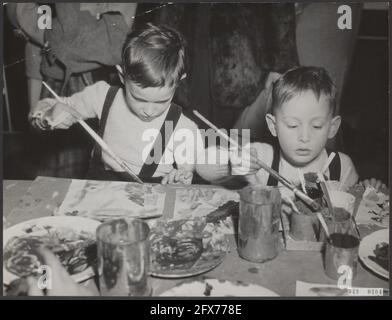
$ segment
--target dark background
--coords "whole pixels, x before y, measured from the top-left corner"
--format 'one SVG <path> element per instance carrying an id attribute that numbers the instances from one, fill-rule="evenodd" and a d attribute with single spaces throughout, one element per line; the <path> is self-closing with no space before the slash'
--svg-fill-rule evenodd
<path id="1" fill-rule="evenodd" d="M 387 182 L 388 178 L 388 132 L 388 36 L 388 12 L 384 10 L 363 10 L 359 32 L 356 41 L 354 52 L 342 94 L 341 107 L 340 111 L 344 120 L 339 138 L 340 150 L 350 155 L 357 168 L 361 178 L 375 177 Z M 10 23 L 4 16 L 4 62 L 11 117 L 12 131 L 10 129 L 5 108 L 3 108 L 4 130 L 3 162 L 4 166 L 4 179 L 35 179 L 36 171 L 31 159 L 31 149 L 27 146 L 31 133 L 27 120 L 28 106 L 26 93 L 27 89 L 23 59 L 24 55 L 24 41 L 15 37 Z"/>
<path id="2" fill-rule="evenodd" d="M 344 125 L 342 129 L 343 144 L 345 152 L 351 156 L 361 177 L 376 177 L 388 183 L 389 129 L 388 88 L 388 72 L 389 68 L 388 53 L 388 21 L 387 12 L 375 10 L 363 10 L 359 32 L 351 65 L 343 92 L 341 104 L 341 114 L 344 120 Z"/>

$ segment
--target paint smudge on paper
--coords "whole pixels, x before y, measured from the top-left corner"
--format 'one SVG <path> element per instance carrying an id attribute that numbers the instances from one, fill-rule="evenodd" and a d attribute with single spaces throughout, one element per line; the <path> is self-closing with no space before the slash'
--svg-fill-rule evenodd
<path id="1" fill-rule="evenodd" d="M 250 268 L 249 267 L 248 272 L 255 274 L 259 272 L 259 269 L 257 268 L 252 267 L 254 268 Z"/>
<path id="2" fill-rule="evenodd" d="M 158 185 L 155 186 L 146 184 L 142 185 L 136 183 L 126 182 L 97 181 L 89 180 L 72 180 L 71 184 L 64 200 L 56 214 L 63 215 L 75 215 L 93 218 L 103 221 L 109 219 L 124 217 L 154 217 L 162 215 L 166 194 L 162 186 Z"/>
<path id="3" fill-rule="evenodd" d="M 174 214 L 174 218 L 187 217 L 198 217 L 205 216 L 229 201 L 239 201 L 239 194 L 234 191 L 218 188 L 210 188 L 192 187 L 194 188 L 180 189 L 176 189 L 176 196 Z"/>

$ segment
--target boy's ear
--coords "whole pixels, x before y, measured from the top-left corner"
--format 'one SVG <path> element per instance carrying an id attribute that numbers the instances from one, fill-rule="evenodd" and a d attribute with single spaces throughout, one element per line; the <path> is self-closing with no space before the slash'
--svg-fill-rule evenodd
<path id="1" fill-rule="evenodd" d="M 118 72 L 119 77 L 122 84 L 124 84 L 124 77 L 122 67 L 119 65 L 117 65 L 115 66 Z"/>
<path id="2" fill-rule="evenodd" d="M 265 118 L 269 129 L 271 133 L 274 137 L 277 137 L 276 126 L 276 121 L 275 116 L 269 113 L 267 113 Z"/>
<path id="3" fill-rule="evenodd" d="M 339 116 L 335 116 L 331 121 L 330 130 L 329 128 L 328 138 L 331 139 L 336 135 L 338 131 L 341 124 L 341 117 Z"/>

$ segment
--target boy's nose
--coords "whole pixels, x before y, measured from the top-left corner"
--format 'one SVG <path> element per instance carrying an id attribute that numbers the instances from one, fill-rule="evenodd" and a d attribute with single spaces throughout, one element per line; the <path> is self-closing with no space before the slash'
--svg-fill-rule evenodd
<path id="1" fill-rule="evenodd" d="M 310 140 L 310 132 L 308 128 L 304 127 L 303 127 L 300 132 L 300 135 L 299 140 L 302 142 L 309 142 Z"/>

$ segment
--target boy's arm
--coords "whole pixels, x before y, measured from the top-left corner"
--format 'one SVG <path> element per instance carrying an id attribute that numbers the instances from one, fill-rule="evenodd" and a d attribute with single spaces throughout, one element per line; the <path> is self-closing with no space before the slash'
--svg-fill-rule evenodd
<path id="1" fill-rule="evenodd" d="M 339 153 L 339 155 L 341 159 L 341 174 L 340 181 L 342 182 L 343 179 L 345 179 L 344 184 L 342 187 L 343 191 L 353 186 L 358 183 L 358 181 L 359 177 L 354 164 L 349 156 L 343 153 Z M 346 179 L 345 174 L 346 176 L 348 171 L 348 175 Z"/>
<path id="2" fill-rule="evenodd" d="M 214 146 L 207 150 L 204 146 L 204 137 L 195 123 L 186 117 L 181 117 L 175 132 L 176 140 L 173 144 L 172 148 L 174 159 L 177 165 L 178 171 L 187 172 L 192 172 L 196 171 L 203 179 L 212 182 L 217 183 L 231 175 L 228 169 L 228 153 L 226 149 L 222 151 L 223 162 L 221 163 L 217 162 L 215 152 Z"/>
<path id="3" fill-rule="evenodd" d="M 70 97 L 61 97 L 62 103 L 59 102 L 55 99 L 49 98 L 41 100 L 36 105 L 31 111 L 29 115 L 29 119 L 34 127 L 43 130 L 51 129 L 50 127 L 57 129 L 66 129 L 76 122 L 80 116 L 83 120 L 85 119 L 99 117 L 101 113 L 103 104 L 109 85 L 102 81 L 87 87 L 80 92 L 74 94 Z M 72 109 L 73 109 L 78 113 L 72 114 Z"/>
<path id="4" fill-rule="evenodd" d="M 243 158 L 236 152 L 230 151 L 225 148 L 219 148 L 215 146 L 210 146 L 204 150 L 204 154 L 199 158 L 196 167 L 196 171 L 202 178 L 215 184 L 221 184 L 231 182 L 235 183 L 235 181 L 240 184 L 244 182 L 252 183 L 256 184 L 258 181 L 256 174 L 260 168 L 248 157 Z M 244 149 L 255 156 L 255 150 L 246 148 Z"/>
<path id="5" fill-rule="evenodd" d="M 275 72 L 270 72 L 266 81 L 265 87 L 259 94 L 255 100 L 249 106 L 245 107 L 233 127 L 237 129 L 250 129 L 251 137 L 256 140 L 262 140 L 264 132 L 266 125 L 265 117 L 270 108 L 271 100 L 272 86 L 273 82 L 277 80 L 281 75 Z"/>
<path id="6" fill-rule="evenodd" d="M 44 99 L 39 101 L 38 101 L 37 105 L 33 108 L 29 114 L 28 119 L 32 126 L 36 128 L 41 130 L 62 129 L 67 129 L 80 119 L 80 114 L 68 105 L 55 99 Z"/>
<path id="7" fill-rule="evenodd" d="M 200 132 L 197 126 L 189 119 L 182 117 L 178 126 L 171 139 L 167 147 L 173 154 L 177 169 L 174 169 L 163 178 L 161 184 L 167 184 L 180 183 L 188 185 L 192 183 L 193 176 L 196 166 L 196 161 L 198 153 L 204 148 Z M 185 140 L 178 141 L 177 140 L 179 138 L 185 138 Z M 177 136 L 176 139 L 173 136 Z"/>
<path id="8" fill-rule="evenodd" d="M 214 146 L 210 146 L 200 152 L 197 161 L 196 167 L 196 171 L 203 179 L 208 181 L 214 184 L 219 184 L 227 181 L 231 179 L 231 172 L 229 164 L 229 154 L 228 150 Z"/>
<path id="9" fill-rule="evenodd" d="M 85 87 L 83 90 L 63 99 L 65 103 L 72 107 L 80 113 L 84 119 L 100 117 L 102 110 L 103 104 L 107 93 L 110 86 L 104 81 L 100 81 L 92 85 Z"/>

